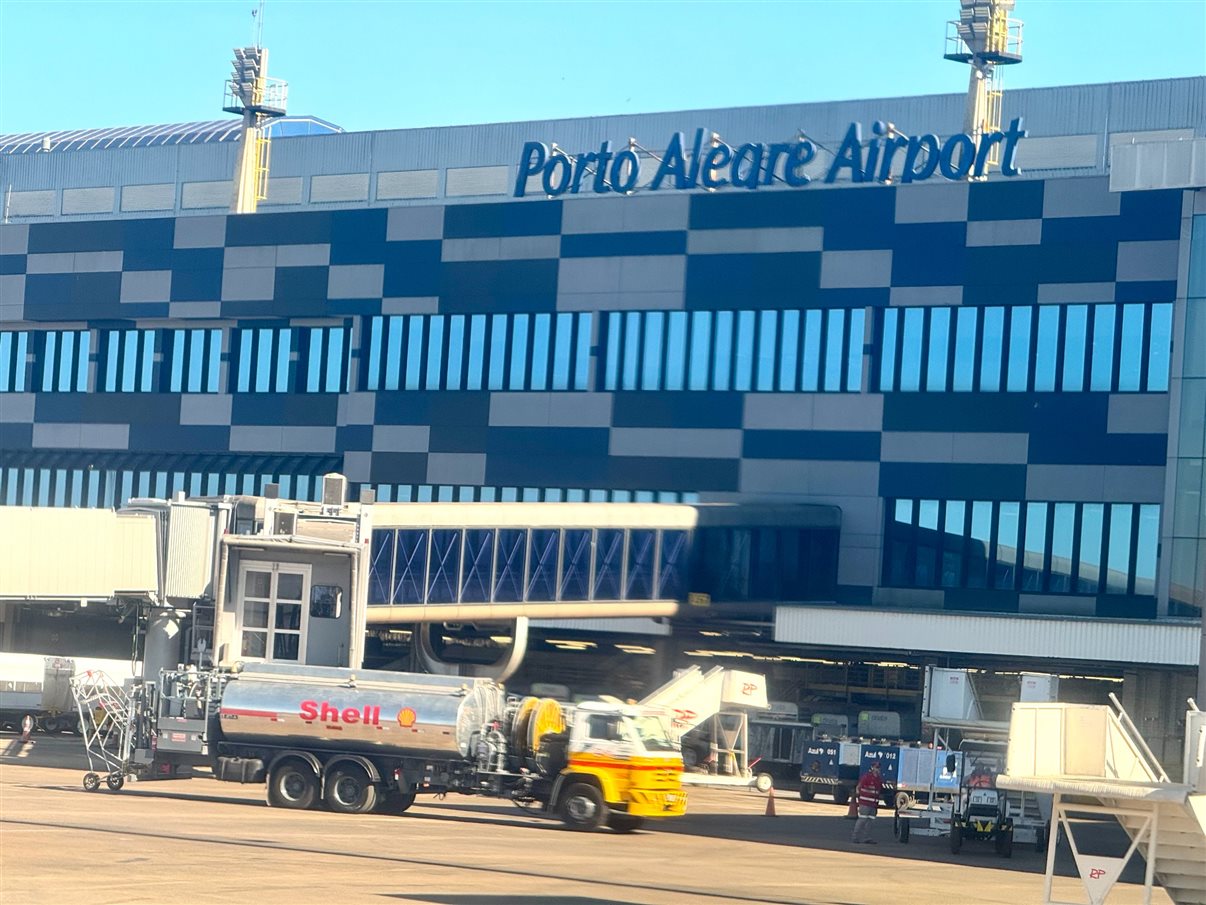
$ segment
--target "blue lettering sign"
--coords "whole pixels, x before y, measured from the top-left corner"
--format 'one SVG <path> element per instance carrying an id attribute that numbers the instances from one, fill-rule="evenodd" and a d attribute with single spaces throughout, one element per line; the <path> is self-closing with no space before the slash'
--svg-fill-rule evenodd
<path id="1" fill-rule="evenodd" d="M 994 146 L 1001 146 L 1000 173 L 1008 178 L 1020 174 L 1016 161 L 1018 143 L 1027 135 L 1020 117 L 1012 120 L 1007 130 L 982 134 L 978 140 L 960 132 L 942 141 L 933 133 L 906 137 L 881 120 L 871 124 L 872 139 L 864 140 L 861 124 L 851 122 L 822 180 L 829 185 L 844 177 L 855 183 L 891 181 L 898 153 L 904 152 L 899 179 L 902 185 L 926 180 L 938 173 L 948 180 L 983 179 Z M 749 141 L 734 148 L 700 127 L 689 144 L 683 132 L 673 133 L 648 185 L 650 192 L 669 186 L 676 190 L 703 188 L 713 190 L 729 186 L 752 190 L 779 182 L 791 187 L 804 187 L 812 181 L 805 168 L 817 158 L 817 144 L 802 136 L 795 142 L 762 143 Z M 611 142 L 603 142 L 597 150 L 572 156 L 555 146 L 529 140 L 523 145 L 513 195 L 524 198 L 530 179 L 539 178 L 542 192 L 550 197 L 585 192 L 631 194 L 641 182 L 641 160 L 631 146 L 615 154 Z"/>

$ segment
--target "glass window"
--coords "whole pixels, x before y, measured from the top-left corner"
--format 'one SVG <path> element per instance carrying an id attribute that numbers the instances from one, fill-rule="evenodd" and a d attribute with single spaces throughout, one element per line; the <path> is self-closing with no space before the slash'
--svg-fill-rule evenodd
<path id="1" fill-rule="evenodd" d="M 1066 392 L 1078 392 L 1084 390 L 1084 377 L 1087 334 L 1087 323 L 1088 307 L 1084 305 L 1070 305 L 1065 308 L 1065 331 L 1063 369 L 1061 389 Z"/>
<path id="2" fill-rule="evenodd" d="M 756 376 L 755 388 L 759 391 L 769 391 L 774 390 L 775 368 L 775 354 L 777 338 L 777 318 L 778 312 L 771 310 L 765 310 L 759 313 L 759 329 Z"/>
<path id="3" fill-rule="evenodd" d="M 592 313 L 586 312 L 576 316 L 577 332 L 577 345 L 575 355 L 575 366 L 574 389 L 581 390 L 587 390 L 589 386 L 589 371 L 591 362 L 590 349 L 592 338 Z"/>
<path id="4" fill-rule="evenodd" d="M 1151 309 L 1151 329 L 1149 341 L 1147 390 L 1154 392 L 1167 391 L 1169 384 L 1169 368 L 1171 348 L 1172 304 L 1154 304 Z"/>
<path id="5" fill-rule="evenodd" d="M 652 599 L 653 595 L 654 570 L 656 546 L 656 531 L 641 529 L 630 530 L 628 557 L 626 573 L 625 600 L 643 600 Z"/>
<path id="6" fill-rule="evenodd" d="M 975 347 L 978 309 L 971 307 L 962 307 L 957 309 L 957 320 L 954 345 L 953 390 L 967 393 L 973 389 L 975 369 Z"/>
<path id="7" fill-rule="evenodd" d="M 448 353 L 445 377 L 445 386 L 450 390 L 460 390 L 462 385 L 465 315 L 454 315 L 448 319 L 449 332 Z"/>
<path id="8" fill-rule="evenodd" d="M 1135 567 L 1134 595 L 1155 595 L 1156 566 L 1159 535 L 1159 521 L 1160 507 L 1156 505 L 1139 505 Z"/>
<path id="9" fill-rule="evenodd" d="M 528 338 L 530 317 L 526 314 L 515 314 L 512 319 L 511 355 L 508 388 L 512 390 L 525 390 L 525 383 L 528 370 Z"/>
<path id="10" fill-rule="evenodd" d="M 818 390 L 820 385 L 820 351 L 822 316 L 822 312 L 818 310 L 810 310 L 805 313 L 805 325 L 801 366 L 801 389 L 806 392 L 814 392 Z"/>
<path id="11" fill-rule="evenodd" d="M 845 390 L 853 392 L 860 392 L 862 387 L 863 353 L 865 326 L 865 311 L 861 309 L 851 309 L 848 314 L 849 320 Z"/>
<path id="12" fill-rule="evenodd" d="M 755 339 L 755 311 L 742 311 L 737 313 L 737 331 L 734 358 L 734 378 L 733 389 L 739 391 L 748 391 L 751 387 Z"/>
<path id="13" fill-rule="evenodd" d="M 669 313 L 667 331 L 665 389 L 678 391 L 683 389 L 686 371 L 686 356 L 687 312 L 679 311 Z"/>
<path id="14" fill-rule="evenodd" d="M 1140 377 L 1142 368 L 1143 348 L 1143 330 L 1144 308 L 1143 304 L 1125 304 L 1123 308 L 1119 364 L 1118 391 L 1138 391 L 1140 387 Z"/>
<path id="15" fill-rule="evenodd" d="M 380 375 L 382 344 L 382 329 L 383 317 L 371 317 L 368 323 L 367 345 L 368 349 L 365 389 L 371 391 L 380 390 Z"/>
<path id="16" fill-rule="evenodd" d="M 1081 518 L 1079 564 L 1076 589 L 1078 593 L 1097 594 L 1100 586 L 1101 560 L 1103 534 L 1104 504 L 1087 503 L 1082 505 Z"/>
<path id="17" fill-rule="evenodd" d="M 916 557 L 914 584 L 919 587 L 932 587 L 936 582 L 938 539 L 938 524 L 939 502 L 935 500 L 919 500 L 918 505 L 918 523 Z"/>
<path id="18" fill-rule="evenodd" d="M 493 601 L 498 602 L 522 602 L 524 589 L 524 576 L 527 548 L 527 529 L 497 529 L 497 549 L 495 579 Z"/>
<path id="19" fill-rule="evenodd" d="M 542 391 L 547 389 L 547 380 L 549 360 L 549 348 L 552 316 L 548 314 L 537 314 L 532 317 L 532 359 L 530 373 L 530 389 L 536 391 Z"/>
<path id="20" fill-rule="evenodd" d="M 1020 504 L 1016 502 L 1000 502 L 998 508 L 998 525 L 993 580 L 994 589 L 1012 589 L 1016 582 L 1016 569 L 1018 554 Z"/>
<path id="21" fill-rule="evenodd" d="M 344 387 L 343 375 L 344 371 L 344 328 L 340 327 L 328 328 L 326 340 L 327 344 L 326 367 L 324 386 L 324 392 L 341 392 Z"/>
<path id="22" fill-rule="evenodd" d="M 432 529 L 430 542 L 431 550 L 428 574 L 428 603 L 456 603 L 460 583 L 459 579 L 461 540 L 461 531 L 457 529 Z"/>
<path id="23" fill-rule="evenodd" d="M 657 584 L 658 584 L 657 598 L 675 600 L 682 599 L 685 589 L 689 550 L 688 543 L 688 535 L 686 531 L 666 530 L 661 532 L 659 563 Z"/>
<path id="24" fill-rule="evenodd" d="M 999 392 L 1001 385 L 1001 377 L 1004 330 L 1004 307 L 990 307 L 984 309 L 980 375 L 980 392 Z"/>
<path id="25" fill-rule="evenodd" d="M 827 325 L 825 359 L 824 391 L 841 391 L 845 358 L 844 345 L 845 310 L 840 309 L 830 309 L 827 313 Z"/>
<path id="26" fill-rule="evenodd" d="M 1032 310 L 1027 307 L 1012 307 L 1010 311 L 1010 333 L 1009 356 L 1007 379 L 1007 390 L 1011 392 L 1025 392 L 1029 386 Z"/>
<path id="27" fill-rule="evenodd" d="M 188 352 L 187 358 L 188 376 L 187 388 L 189 392 L 200 392 L 202 388 L 202 375 L 205 363 L 204 351 L 205 345 L 205 330 L 196 329 L 189 331 Z M 286 350 L 285 356 L 284 373 L 282 377 L 278 377 L 276 389 L 283 392 L 286 388 L 288 367 Z M 278 363 L 280 358 L 278 354 Z"/>
<path id="28" fill-rule="evenodd" d="M 468 365 L 465 385 L 467 390 L 480 390 L 482 386 L 486 343 L 486 316 L 482 314 L 472 315 L 470 322 L 470 332 Z"/>
<path id="29" fill-rule="evenodd" d="M 1073 568 L 1073 543 L 1075 535 L 1075 517 L 1076 505 L 1072 503 L 1058 503 L 1053 506 L 1051 541 L 1051 559 L 1047 587 L 1047 591 L 1055 593 L 1067 593 L 1071 591 L 1071 579 Z"/>
<path id="30" fill-rule="evenodd" d="M 1096 391 L 1110 391 L 1113 385 L 1113 370 L 1116 309 L 1114 305 L 1095 305 L 1091 362 L 1090 389 Z"/>
<path id="31" fill-rule="evenodd" d="M 564 533 L 564 548 L 560 590 L 560 600 L 583 601 L 590 597 L 590 574 L 592 543 L 592 532 L 588 529 L 567 529 Z"/>
<path id="32" fill-rule="evenodd" d="M 706 390 L 708 386 L 709 353 L 711 330 L 711 312 L 703 311 L 692 312 L 690 360 L 688 386 L 689 390 Z"/>
<path id="33" fill-rule="evenodd" d="M 912 392 L 920 390 L 921 384 L 921 372 L 923 351 L 922 346 L 925 310 L 921 308 L 909 308 L 904 310 L 901 352 L 901 369 L 899 389 L 903 391 Z"/>
<path id="34" fill-rule="evenodd" d="M 639 357 L 641 341 L 641 312 L 626 312 L 625 319 L 623 345 L 623 363 L 621 388 L 625 390 L 634 390 L 638 388 Z"/>
<path id="35" fill-rule="evenodd" d="M 623 563 L 624 533 L 622 529 L 599 529 L 596 534 L 595 569 L 593 588 L 593 598 L 599 600 L 621 600 L 621 584 Z"/>
<path id="36" fill-rule="evenodd" d="M 425 382 L 425 388 L 429 390 L 439 390 L 443 365 L 444 315 L 433 315 L 428 320 L 427 356 Z"/>
<path id="37" fill-rule="evenodd" d="M 961 583 L 961 573 L 962 569 L 966 510 L 966 503 L 962 501 L 947 501 L 946 506 L 942 561 L 941 583 L 942 587 L 959 587 Z"/>
<path id="38" fill-rule="evenodd" d="M 945 391 L 947 387 L 947 367 L 951 310 L 947 308 L 933 308 L 930 313 L 930 329 L 925 387 L 927 391 Z"/>
<path id="39" fill-rule="evenodd" d="M 1037 337 L 1035 359 L 1035 379 L 1034 388 L 1038 391 L 1054 391 L 1056 384 L 1056 372 L 1058 352 L 1059 307 L 1052 305 L 1039 306 Z"/>
<path id="40" fill-rule="evenodd" d="M 421 388 L 420 379 L 424 340 L 424 316 L 413 315 L 407 318 L 407 326 L 408 336 L 404 388 L 408 390 L 417 390 Z"/>
<path id="41" fill-rule="evenodd" d="M 507 343 L 507 325 L 508 317 L 504 314 L 494 314 L 491 318 L 488 389 L 493 390 L 500 390 L 504 389 L 504 383 Z"/>
<path id="42" fill-rule="evenodd" d="M 428 531 L 423 530 L 398 530 L 397 535 L 393 573 L 393 590 L 390 602 L 394 604 L 423 604 L 426 584 L 426 568 Z"/>
<path id="43" fill-rule="evenodd" d="M 987 586 L 992 523 L 992 503 L 987 501 L 972 502 L 971 511 L 969 539 L 966 556 L 966 586 L 973 588 L 983 588 Z"/>
<path id="44" fill-rule="evenodd" d="M 205 392 L 216 393 L 219 389 L 218 383 L 219 379 L 222 341 L 222 329 L 214 328 L 209 331 L 209 361 Z M 152 356 L 148 355 L 144 362 L 144 378 L 149 389 L 152 373 Z"/>
<path id="45" fill-rule="evenodd" d="M 909 499 L 899 499 L 895 501 L 894 510 L 894 521 L 900 524 L 907 525 L 911 525 L 913 521 L 913 500 Z"/>
<path id="46" fill-rule="evenodd" d="M 69 391 L 72 387 L 72 372 L 75 359 L 75 343 L 76 333 L 65 331 L 61 333 L 60 352 L 58 363 L 59 376 L 54 389 L 61 391 Z"/>
<path id="47" fill-rule="evenodd" d="M 889 308 L 884 310 L 882 315 L 883 331 L 880 349 L 879 362 L 880 366 L 879 387 L 880 392 L 891 392 L 894 388 L 894 378 L 896 362 L 896 354 L 898 315 L 898 308 Z"/>
<path id="48" fill-rule="evenodd" d="M 800 312 L 796 310 L 782 311 L 782 327 L 780 339 L 778 390 L 786 392 L 794 392 L 797 387 L 797 376 Z"/>
<path id="49" fill-rule="evenodd" d="M 1131 566 L 1131 541 L 1133 514 L 1133 506 L 1129 504 L 1111 504 L 1110 509 L 1110 519 L 1105 594 L 1124 594 L 1128 592 L 1128 582 Z"/>
<path id="50" fill-rule="evenodd" d="M 1025 544 L 1023 556 L 1023 568 L 1022 591 L 1041 591 L 1047 538 L 1047 504 L 1032 502 L 1026 505 Z"/>
<path id="51" fill-rule="evenodd" d="M 398 390 L 401 384 L 403 350 L 402 335 L 404 319 L 400 316 L 393 316 L 388 319 L 388 334 L 385 353 L 385 370 L 384 389 L 389 390 Z"/>
<path id="52" fill-rule="evenodd" d="M 552 386 L 552 390 L 566 390 L 569 386 L 569 379 L 572 354 L 572 343 L 573 313 L 559 313 L 556 318 Z"/>
<path id="53" fill-rule="evenodd" d="M 661 365 L 663 346 L 664 313 L 659 311 L 645 313 L 645 340 L 643 362 L 640 387 L 645 390 L 657 390 L 661 388 Z"/>
<path id="54" fill-rule="evenodd" d="M 527 589 L 526 599 L 532 601 L 552 601 L 556 599 L 557 585 L 557 571 L 560 531 L 556 529 L 533 529 L 531 535 Z"/>
<path id="55" fill-rule="evenodd" d="M 730 375 L 732 370 L 733 312 L 729 311 L 716 312 L 715 319 L 715 351 L 713 371 L 713 389 L 720 391 L 727 391 L 730 387 Z"/>

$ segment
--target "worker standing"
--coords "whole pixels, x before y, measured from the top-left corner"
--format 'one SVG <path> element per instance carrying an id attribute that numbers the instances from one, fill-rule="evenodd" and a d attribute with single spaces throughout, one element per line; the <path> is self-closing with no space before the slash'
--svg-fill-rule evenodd
<path id="1" fill-rule="evenodd" d="M 872 763 L 869 769 L 859 780 L 855 793 L 858 805 L 858 818 L 855 824 L 852 836 L 852 843 L 878 844 L 870 837 L 872 824 L 877 812 L 883 785 L 878 763 Z"/>

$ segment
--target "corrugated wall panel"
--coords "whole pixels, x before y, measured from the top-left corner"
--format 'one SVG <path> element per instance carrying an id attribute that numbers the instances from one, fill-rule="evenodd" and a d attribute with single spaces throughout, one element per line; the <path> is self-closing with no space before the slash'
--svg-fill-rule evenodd
<path id="1" fill-rule="evenodd" d="M 0 597 L 43 599 L 109 598 L 117 591 L 158 592 L 155 520 L 145 516 L 119 515 L 110 510 L 15 507 L 0 507 Z"/>
<path id="2" fill-rule="evenodd" d="M 848 647 L 855 638 L 859 647 L 901 650 L 955 652 L 1020 657 L 1187 666 L 1199 663 L 1200 625 L 1192 622 L 1113 621 L 1062 617 L 993 616 L 828 607 L 777 607 L 775 622 L 776 642 Z"/>

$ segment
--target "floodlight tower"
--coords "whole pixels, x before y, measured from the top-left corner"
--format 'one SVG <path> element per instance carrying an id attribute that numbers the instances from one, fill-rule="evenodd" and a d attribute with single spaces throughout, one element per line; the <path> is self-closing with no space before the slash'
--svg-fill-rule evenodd
<path id="1" fill-rule="evenodd" d="M 978 145 L 982 134 L 1000 131 L 1002 87 L 998 66 L 1020 63 L 1022 59 L 1022 21 L 1008 18 L 1016 0 L 960 0 L 960 19 L 947 22 L 945 59 L 969 64 L 971 68 L 964 125 L 964 130 Z M 1000 165 L 1000 143 L 992 145 L 984 178 L 990 167 Z"/>
<path id="2" fill-rule="evenodd" d="M 288 88 L 286 81 L 267 78 L 268 51 L 257 42 L 254 46 L 235 48 L 232 77 L 227 81 L 223 111 L 242 115 L 243 120 L 240 145 L 234 174 L 231 213 L 251 213 L 256 211 L 258 202 L 267 198 L 270 139 L 264 128 L 270 120 L 285 114 Z"/>

